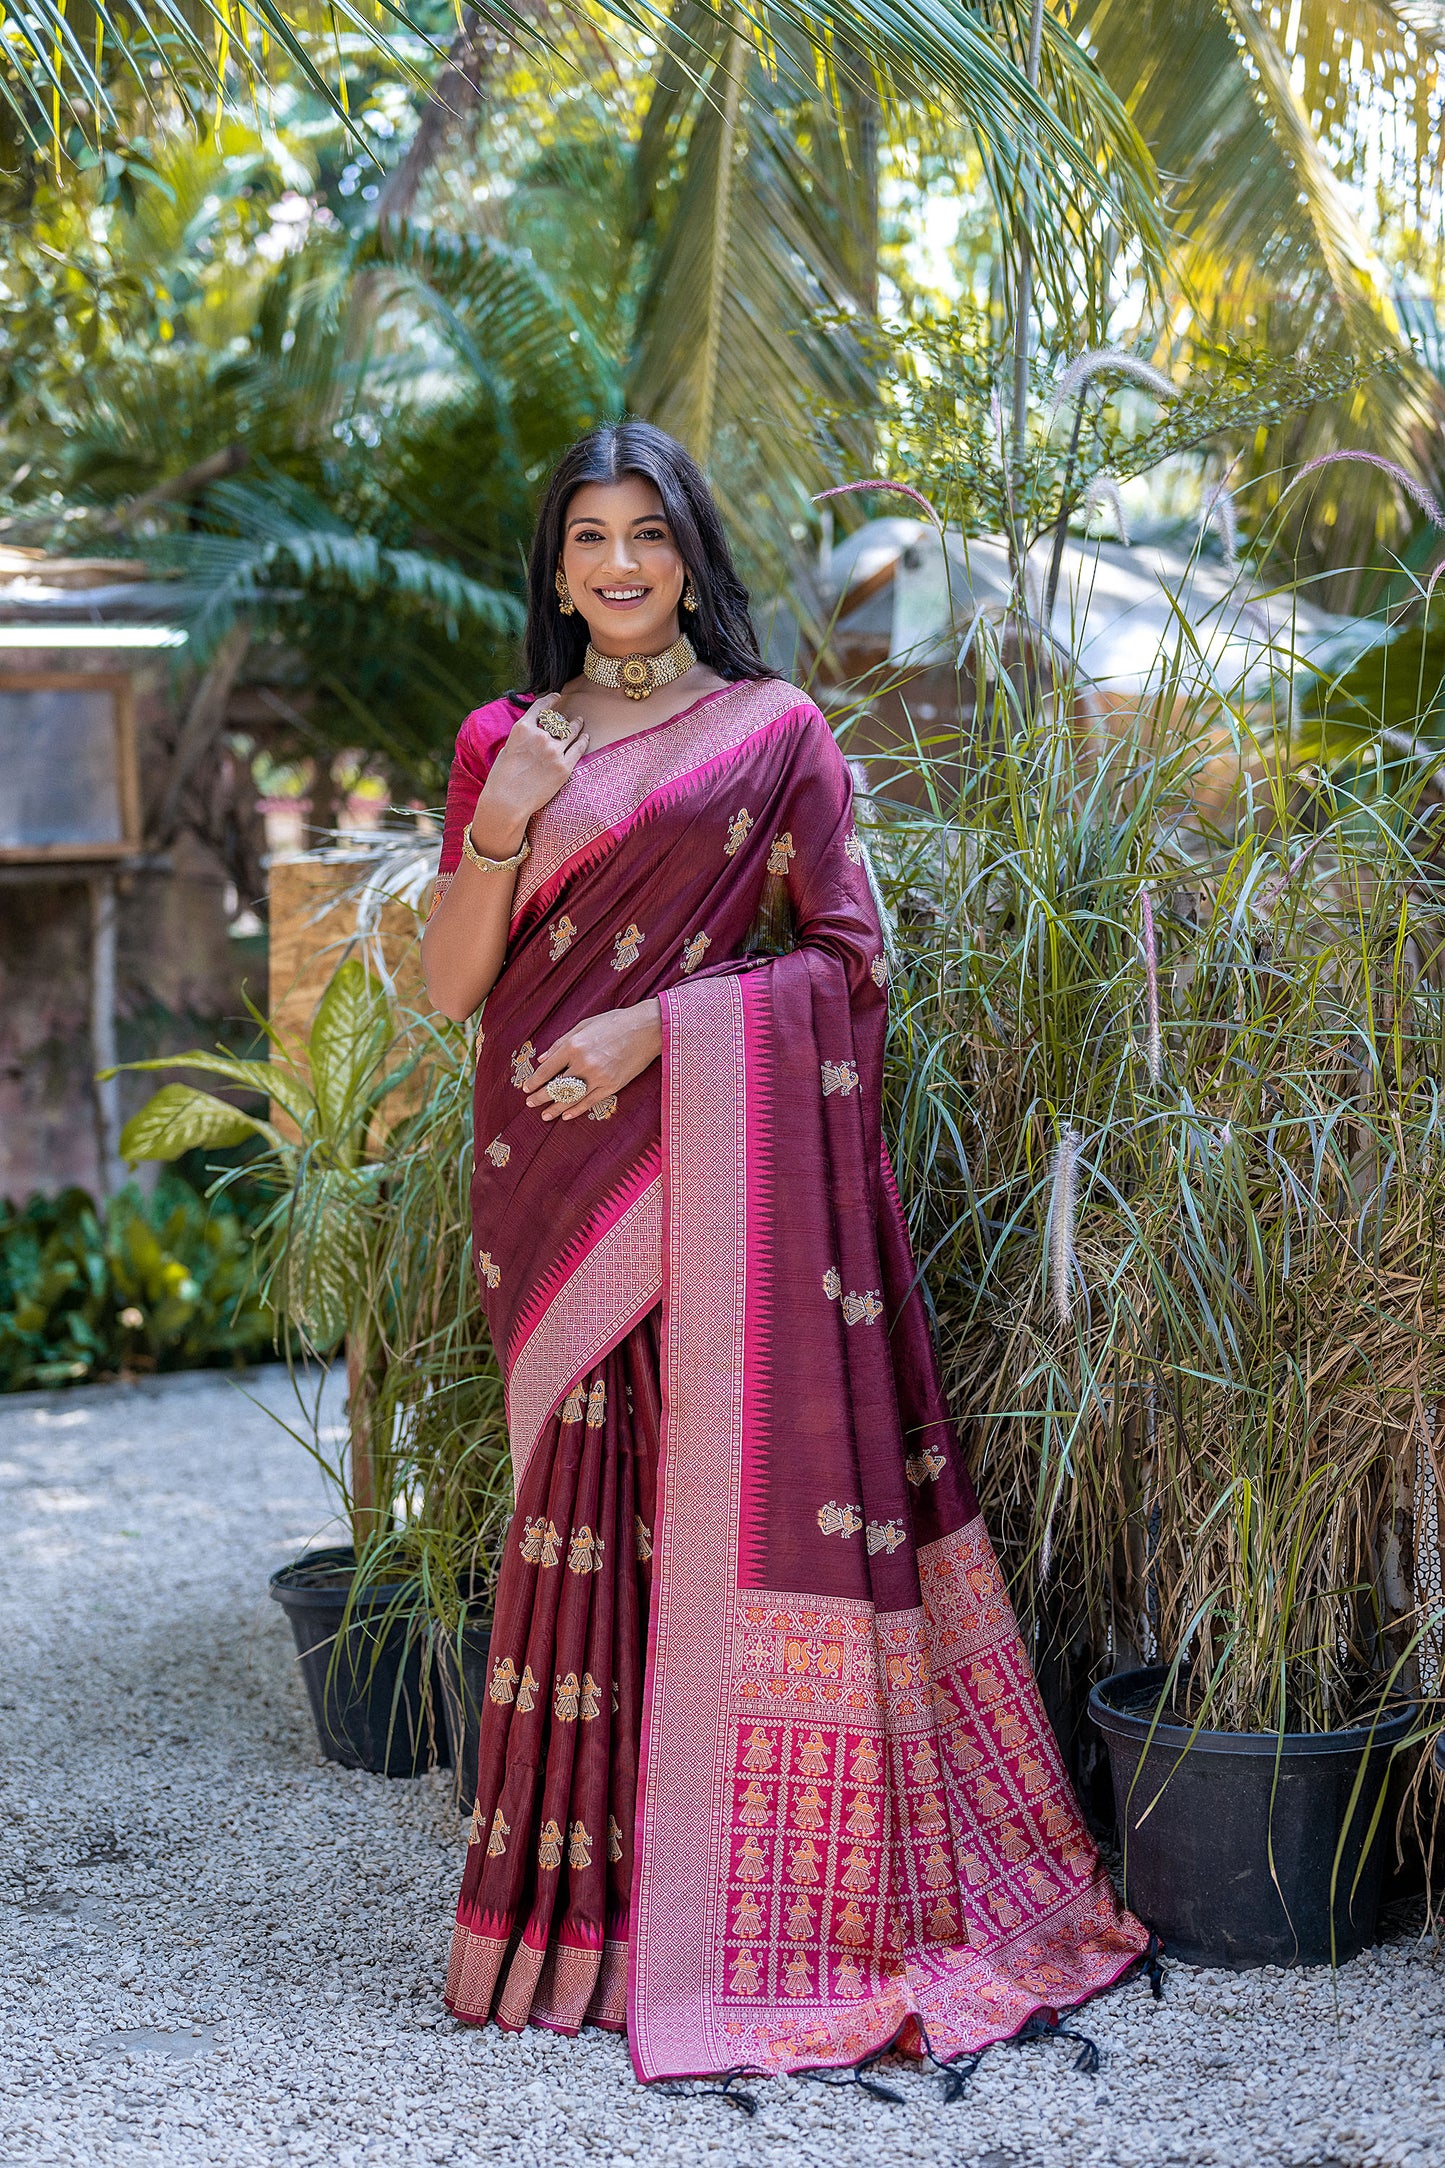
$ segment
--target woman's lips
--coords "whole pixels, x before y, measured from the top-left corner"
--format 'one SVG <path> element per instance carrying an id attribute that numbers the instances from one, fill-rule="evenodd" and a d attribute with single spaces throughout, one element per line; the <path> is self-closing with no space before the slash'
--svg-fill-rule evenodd
<path id="1" fill-rule="evenodd" d="M 642 606 L 648 598 L 651 590 L 643 588 L 639 590 L 610 592 L 605 590 L 593 590 L 599 600 L 612 609 L 631 610 Z"/>

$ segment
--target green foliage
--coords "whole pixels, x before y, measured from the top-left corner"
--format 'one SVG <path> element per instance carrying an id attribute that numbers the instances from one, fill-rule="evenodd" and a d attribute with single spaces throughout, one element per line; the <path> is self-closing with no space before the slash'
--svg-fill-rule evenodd
<path id="1" fill-rule="evenodd" d="M 874 472 L 905 481 L 931 499 L 942 520 L 969 534 L 1020 532 L 1030 542 L 1065 514 L 1074 517 L 1093 477 L 1108 474 L 1119 484 L 1149 473 L 1167 460 L 1220 451 L 1343 393 L 1372 374 L 1393 369 L 1392 357 L 1377 354 L 1367 366 L 1338 354 L 1313 362 L 1225 344 L 1197 351 L 1192 370 L 1174 379 L 1175 396 L 1167 401 L 1141 391 L 1126 377 L 1103 370 L 1083 388 L 1078 441 L 1070 447 L 1078 400 L 1070 396 L 1054 410 L 1054 391 L 1070 356 L 1051 339 L 1034 358 L 1026 445 L 1020 462 L 1002 424 L 1012 359 L 1000 355 L 987 311 L 964 302 L 950 315 L 890 319 L 857 335 L 870 367 L 881 385 Z M 812 426 L 833 475 L 855 474 L 856 413 L 818 401 L 812 409 Z"/>
<path id="2" fill-rule="evenodd" d="M 122 1139 L 123 1155 L 132 1162 L 143 1160 L 170 1161 L 201 1147 L 227 1148 L 253 1135 L 266 1135 L 266 1127 L 241 1110 L 191 1086 L 171 1085 L 163 1087 L 126 1125 Z"/>
<path id="3" fill-rule="evenodd" d="M 1181 0 L 1141 7 L 1136 0 L 1077 0 L 1070 21 L 1171 179 L 1177 296 L 1167 346 L 1243 338 L 1308 363 L 1391 350 L 1396 367 L 1240 440 L 1240 477 L 1268 478 L 1340 445 L 1364 446 L 1394 459 L 1421 481 L 1437 472 L 1441 397 L 1403 323 L 1403 298 L 1383 259 L 1393 243 L 1413 291 L 1430 261 L 1440 214 L 1438 132 L 1442 40 L 1439 14 L 1393 3 L 1360 7 L 1352 0 L 1312 0 L 1305 8 L 1265 9 L 1248 0 Z M 1366 467 L 1337 469 L 1319 500 L 1293 506 L 1293 540 L 1317 566 L 1356 567 L 1399 549 L 1415 517 L 1406 494 Z"/>
<path id="4" fill-rule="evenodd" d="M 200 1050 L 124 1065 L 135 1070 L 197 1069 L 251 1092 L 267 1092 L 286 1111 L 294 1136 L 209 1092 L 172 1083 L 162 1087 L 126 1124 L 119 1143 L 124 1157 L 171 1159 L 200 1145 L 227 1146 L 252 1133 L 263 1145 L 247 1163 L 248 1178 L 269 1187 L 276 1201 L 258 1230 L 265 1292 L 314 1353 L 328 1352 L 345 1336 L 360 1295 L 369 1222 L 375 1210 L 382 1168 L 366 1159 L 367 1134 L 385 1100 L 409 1075 L 414 1062 L 405 1056 L 392 1061 L 394 1032 L 388 998 L 358 957 L 350 957 L 333 974 L 303 1047 L 289 1048 L 274 1036 L 271 1062 L 258 1063 Z"/>
<path id="5" fill-rule="evenodd" d="M 1438 604 L 1414 617 L 1390 640 L 1364 654 L 1342 677 L 1315 688 L 1308 703 L 1309 719 L 1301 733 L 1301 751 L 1333 762 L 1353 750 L 1410 769 L 1412 746 L 1426 752 L 1441 744 L 1445 715 L 1445 615 Z M 1395 742 L 1380 739 L 1381 730 L 1393 733 Z"/>
<path id="6" fill-rule="evenodd" d="M 48 1387 L 126 1371 L 182 1368 L 265 1359 L 273 1352 L 273 1320 L 254 1283 L 247 1224 L 223 1203 L 208 1203 L 178 1176 L 166 1173 L 148 1199 L 131 1183 L 99 1207 L 82 1189 L 68 1189 L 55 1198 L 35 1197 L 22 1209 L 0 1205 L 0 1390 Z"/>
<path id="7" fill-rule="evenodd" d="M 430 1036 L 417 1109 L 389 1134 L 387 1169 L 358 1286 L 364 1306 L 358 1342 L 366 1361 L 351 1364 L 353 1426 L 362 1420 L 378 1452 L 377 1496 L 391 1505 L 375 1517 L 363 1556 L 363 1578 L 406 1581 L 406 1604 L 444 1633 L 454 1632 L 468 1614 L 487 1616 L 513 1501 L 512 1467 L 506 1435 L 502 1376 L 481 1308 L 473 1262 L 470 1192 L 472 1165 L 472 1071 L 467 1033 L 449 1029 Z M 401 1011 L 395 1021 L 414 1030 L 420 1021 Z"/>
<path id="8" fill-rule="evenodd" d="M 1445 1220 L 1445 912 L 1433 802 L 1420 772 L 1311 761 L 1269 713 L 1229 704 L 1181 659 L 1142 711 L 1090 727 L 1072 681 L 1048 690 L 992 647 L 961 687 L 972 749 L 935 730 L 878 767 L 872 840 L 898 931 L 886 1098 L 900 1175 L 982 1501 L 1054 1706 L 1072 1716 L 1089 1675 L 1140 1660 L 1182 1666 L 1190 1715 L 1232 1729 L 1331 1728 L 1352 1718 L 1372 1681 L 1429 1688 L 1442 1624 L 1414 1550 L 1429 1539 L 1438 1479 L 1429 1441 L 1445 1401 L 1445 1348 L 1436 1325 Z"/>
<path id="9" fill-rule="evenodd" d="M 465 1588 L 489 1589 L 509 1497 L 500 1375 L 482 1317 L 470 1260 L 471 1073 L 466 1032 L 400 1008 L 354 955 L 333 973 L 304 1045 L 288 1046 L 273 1033 L 269 1064 L 198 1052 L 130 1065 L 142 1069 L 193 1068 L 249 1091 L 269 1091 L 290 1119 L 274 1126 L 201 1089 L 167 1084 L 127 1123 L 120 1146 L 128 1156 L 165 1156 L 234 1138 L 243 1123 L 259 1140 L 244 1172 L 270 1199 L 254 1235 L 257 1283 L 304 1356 L 328 1359 L 344 1342 L 350 1392 L 348 1454 L 337 1462 L 307 1439 L 346 1502 L 364 1575 L 413 1580 L 427 1612 L 454 1625 Z"/>
<path id="10" fill-rule="evenodd" d="M 111 536 L 118 518 L 131 524 L 131 547 L 183 581 L 194 656 L 203 661 L 237 616 L 294 657 L 310 697 L 299 752 L 324 743 L 381 752 L 400 791 L 437 796 L 459 715 L 512 672 L 532 511 L 543 479 L 567 441 L 621 406 L 618 377 L 585 322 L 523 251 L 495 239 L 409 233 L 349 239 L 331 228 L 260 277 L 255 259 L 221 290 L 211 271 L 176 340 L 116 344 L 104 368 L 66 384 L 23 433 L 30 460 L 26 492 L 44 501 L 56 485 Z M 232 471 L 190 488 L 184 511 L 135 504 L 210 460 Z"/>

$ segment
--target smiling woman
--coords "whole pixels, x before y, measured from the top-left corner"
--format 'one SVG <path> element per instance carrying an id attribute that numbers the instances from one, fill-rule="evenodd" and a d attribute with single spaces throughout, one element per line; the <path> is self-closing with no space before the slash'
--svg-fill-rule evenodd
<path id="1" fill-rule="evenodd" d="M 528 821 L 556 796 L 584 756 L 671 719 L 726 683 L 768 678 L 720 520 L 700 470 L 673 438 L 647 424 L 632 422 L 600 430 L 574 444 L 551 478 L 531 552 L 525 661 L 530 697 L 478 713 L 508 725 L 504 745 L 491 747 L 463 838 L 462 900 L 451 902 L 445 875 L 423 949 L 429 990 L 438 1008 L 459 1020 L 475 1012 L 503 964 L 512 893 L 506 874 L 521 863 Z M 656 1060 L 656 1003 L 648 1002 L 646 1017 L 605 1027 L 626 1068 L 628 1051 Z M 577 1116 L 630 1078 L 608 1063 L 604 1088 L 572 1109 Z"/>
<path id="2" fill-rule="evenodd" d="M 653 428 L 627 423 L 583 441 L 554 476 L 531 557 L 527 691 L 476 711 L 459 736 L 426 969 L 438 1003 L 458 1017 L 486 1001 L 476 1047 L 474 1257 L 504 1375 L 517 1501 L 500 1568 L 468 1855 L 446 1997 L 466 2022 L 627 2029 L 639 2077 L 855 2064 L 892 2043 L 956 2058 L 1101 1988 L 1136 1961 L 1146 1936 L 1118 1905 L 1079 1816 L 1036 1692 L 945 1405 L 880 1121 L 887 962 L 845 765 L 814 703 L 765 672 L 715 507 L 689 455 Z"/>

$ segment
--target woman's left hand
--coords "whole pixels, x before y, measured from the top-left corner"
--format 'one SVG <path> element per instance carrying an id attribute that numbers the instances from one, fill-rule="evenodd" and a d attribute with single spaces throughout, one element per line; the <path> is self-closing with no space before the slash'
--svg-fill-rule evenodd
<path id="1" fill-rule="evenodd" d="M 542 1110 L 543 1121 L 578 1119 L 617 1093 L 661 1056 L 661 1011 L 655 998 L 586 1018 L 551 1045 L 536 1063 L 526 1104 Z M 548 1081 L 565 1073 L 581 1078 L 588 1086 L 586 1096 L 562 1107 L 552 1100 L 544 1088 Z"/>

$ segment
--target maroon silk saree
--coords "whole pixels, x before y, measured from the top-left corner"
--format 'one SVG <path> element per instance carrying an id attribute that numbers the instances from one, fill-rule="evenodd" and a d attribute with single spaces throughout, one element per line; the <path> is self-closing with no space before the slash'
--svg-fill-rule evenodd
<path id="1" fill-rule="evenodd" d="M 844 765 L 821 714 L 795 687 L 772 681 L 726 686 L 668 722 L 590 754 L 531 826 L 504 971 L 486 1001 L 478 1054 L 474 1220 L 479 1283 L 505 1373 L 518 1502 L 501 1565 L 473 1823 L 446 1998 L 465 2021 L 626 2024 L 639 2078 L 852 2064 L 894 2041 L 948 2059 L 1014 2033 L 1033 2013 L 1076 2005 L 1117 1977 L 1144 1950 L 1145 1933 L 1117 1904 L 1071 1795 L 948 1417 L 880 1124 L 887 965 Z M 584 1016 L 657 995 L 663 1014 L 663 1059 L 590 1118 L 546 1125 L 523 1101 L 534 1060 Z M 450 790 L 442 879 L 454 870 L 482 781 L 521 706 L 500 700 L 464 724 Z"/>

